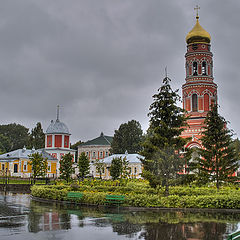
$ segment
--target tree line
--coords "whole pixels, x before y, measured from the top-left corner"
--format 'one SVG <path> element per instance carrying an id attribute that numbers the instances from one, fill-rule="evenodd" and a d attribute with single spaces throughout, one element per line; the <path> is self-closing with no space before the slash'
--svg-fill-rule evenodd
<path id="1" fill-rule="evenodd" d="M 40 122 L 38 122 L 34 128 L 29 133 L 29 129 L 22 125 L 14 123 L 9 124 L 5 125 L 0 125 L 0 154 L 19 149 L 24 147 L 24 146 L 28 148 L 33 148 L 33 147 L 37 149 L 42 148 L 44 148 L 45 142 L 45 136 Z"/>
<path id="2" fill-rule="evenodd" d="M 90 162 L 88 157 L 83 151 L 79 156 L 77 165 L 75 168 L 72 155 L 69 153 L 63 156 L 60 161 L 60 178 L 68 182 L 72 180 L 72 175 L 73 173 L 74 175 L 76 167 L 78 169 L 78 173 L 77 175 L 79 180 L 84 180 L 84 178 L 91 176 L 90 169 Z M 121 178 L 128 178 L 130 175 L 130 171 L 129 162 L 126 157 L 123 158 L 119 157 L 115 157 L 117 158 L 113 158 L 111 165 L 109 169 L 111 178 L 114 180 Z M 101 180 L 102 179 L 102 175 L 106 167 L 106 165 L 103 160 L 104 159 L 96 159 L 96 161 L 94 164 L 96 168 L 96 170 L 99 174 Z"/>

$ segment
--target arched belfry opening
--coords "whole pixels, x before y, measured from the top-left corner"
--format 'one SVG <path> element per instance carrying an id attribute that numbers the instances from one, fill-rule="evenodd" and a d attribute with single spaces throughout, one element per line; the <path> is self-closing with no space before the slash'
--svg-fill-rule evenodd
<path id="1" fill-rule="evenodd" d="M 209 111 L 209 104 L 210 106 L 209 99 L 210 101 L 209 96 L 209 95 L 210 94 L 206 93 L 204 95 L 204 111 Z"/>
<path id="2" fill-rule="evenodd" d="M 207 66 L 206 61 L 203 61 L 202 64 L 202 75 L 207 75 Z"/>
<path id="3" fill-rule="evenodd" d="M 198 110 L 198 97 L 196 93 L 195 92 L 192 96 L 192 110 L 193 112 L 197 112 Z"/>
<path id="4" fill-rule="evenodd" d="M 194 61 L 193 64 L 193 76 L 197 76 L 198 74 L 198 65 L 196 61 Z"/>

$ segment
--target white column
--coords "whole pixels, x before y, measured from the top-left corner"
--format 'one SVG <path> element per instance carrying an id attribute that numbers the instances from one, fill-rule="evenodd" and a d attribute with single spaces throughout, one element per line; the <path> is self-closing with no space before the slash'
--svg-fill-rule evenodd
<path id="1" fill-rule="evenodd" d="M 55 136 L 56 135 L 52 134 L 52 148 L 56 147 L 55 146 Z"/>
<path id="2" fill-rule="evenodd" d="M 62 148 L 64 148 L 64 135 L 62 133 Z"/>
<path id="3" fill-rule="evenodd" d="M 47 135 L 45 135 L 45 148 L 47 148 Z"/>

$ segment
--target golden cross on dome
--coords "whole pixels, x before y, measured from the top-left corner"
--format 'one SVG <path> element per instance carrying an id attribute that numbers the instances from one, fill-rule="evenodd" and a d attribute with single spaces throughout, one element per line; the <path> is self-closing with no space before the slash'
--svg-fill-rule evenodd
<path id="1" fill-rule="evenodd" d="M 200 8 L 197 4 L 196 6 L 197 7 L 193 9 L 196 10 L 197 15 L 196 16 L 197 20 L 199 18 L 198 11 Z"/>

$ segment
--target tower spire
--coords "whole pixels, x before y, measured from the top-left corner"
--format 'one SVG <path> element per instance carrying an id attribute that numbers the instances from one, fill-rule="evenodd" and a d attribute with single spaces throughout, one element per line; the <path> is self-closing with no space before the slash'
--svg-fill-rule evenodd
<path id="1" fill-rule="evenodd" d="M 198 12 L 199 14 L 198 10 L 200 10 L 200 8 L 197 4 L 196 7 L 193 9 L 196 10 L 196 19 L 199 19 L 199 15 Z"/>
<path id="2" fill-rule="evenodd" d="M 167 67 L 166 65 L 165 70 L 165 77 L 168 78 Z"/>
<path id="3" fill-rule="evenodd" d="M 60 107 L 61 106 L 57 105 L 57 121 L 59 121 L 59 111 Z"/>

